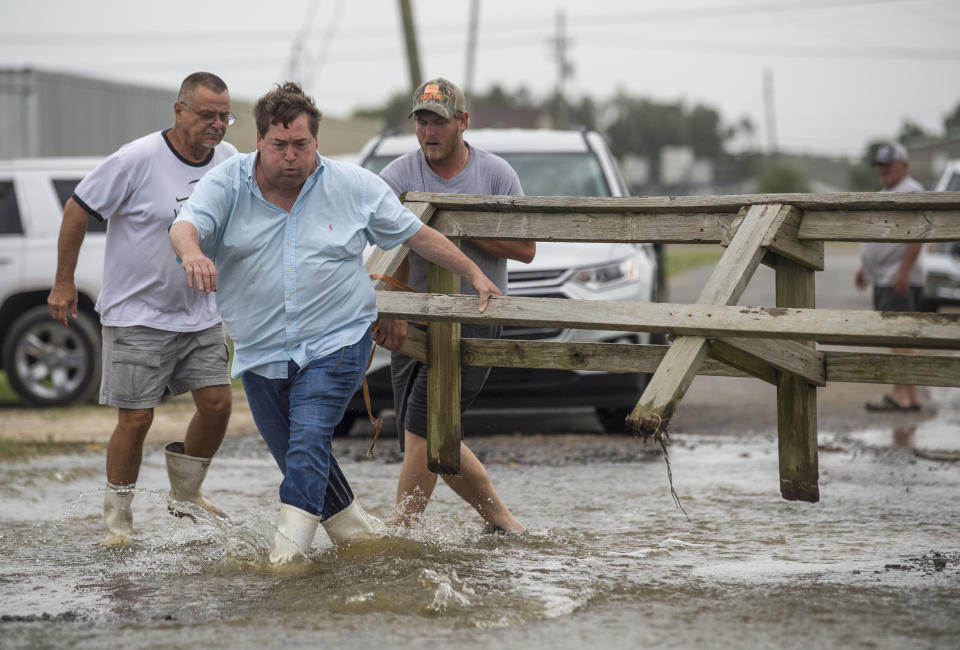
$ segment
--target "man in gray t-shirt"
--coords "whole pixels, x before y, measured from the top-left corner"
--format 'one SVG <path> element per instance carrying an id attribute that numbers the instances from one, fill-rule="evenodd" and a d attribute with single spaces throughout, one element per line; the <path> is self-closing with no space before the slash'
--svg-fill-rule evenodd
<path id="1" fill-rule="evenodd" d="M 873 286 L 874 308 L 879 311 L 919 311 L 924 277 L 922 266 L 922 243 L 874 242 L 861 243 L 861 265 L 855 276 L 855 285 L 860 290 L 865 290 L 869 285 Z M 906 149 L 898 143 L 890 143 L 879 146 L 874 160 L 883 192 L 903 192 L 924 191 L 922 185 L 908 175 L 908 158 Z M 870 411 L 915 411 L 921 408 L 916 387 L 912 385 L 893 385 L 889 394 L 885 394 L 875 401 L 867 402 L 866 407 Z M 895 349 L 896 352 L 911 353 L 909 349 Z"/>
<path id="2" fill-rule="evenodd" d="M 463 94 L 453 83 L 439 77 L 424 83 L 415 91 L 410 116 L 414 117 L 420 149 L 401 156 L 382 170 L 381 176 L 398 195 L 408 191 L 490 195 L 523 195 L 517 174 L 502 158 L 469 145 L 462 137 L 470 119 Z M 408 525 L 425 510 L 438 476 L 428 469 L 426 452 L 427 366 L 398 352 L 407 336 L 407 321 L 382 321 L 376 342 L 392 351 L 391 369 L 399 439 L 404 457 L 398 484 L 396 513 L 391 524 Z M 525 530 L 498 496 L 483 465 L 465 444 L 461 442 L 461 474 L 442 476 L 454 491 L 477 510 L 487 523 L 489 531 L 521 532 Z M 513 259 L 529 263 L 535 255 L 535 242 L 497 241 L 463 241 L 462 250 L 507 295 L 506 259 Z M 426 291 L 427 262 L 412 251 L 394 277 L 420 292 Z M 461 413 L 474 401 L 490 372 L 489 368 L 464 366 L 461 377 Z M 463 324 L 460 333 L 465 338 L 499 338 L 501 327 Z M 462 284 L 461 293 L 474 293 L 468 284 Z"/>

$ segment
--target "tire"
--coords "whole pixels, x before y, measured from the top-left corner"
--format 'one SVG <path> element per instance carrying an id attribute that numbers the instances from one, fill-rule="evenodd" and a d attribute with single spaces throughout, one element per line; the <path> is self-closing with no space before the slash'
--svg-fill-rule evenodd
<path id="1" fill-rule="evenodd" d="M 51 318 L 47 305 L 30 308 L 14 321 L 3 344 L 2 359 L 10 386 L 23 402 L 32 406 L 63 406 L 92 400 L 99 387 L 101 371 L 101 338 L 95 319 L 82 312 L 65 327 Z"/>
<path id="2" fill-rule="evenodd" d="M 595 411 L 597 418 L 606 433 L 616 434 L 627 433 L 627 427 L 625 421 L 632 409 L 624 408 L 607 409 L 597 408 Z"/>

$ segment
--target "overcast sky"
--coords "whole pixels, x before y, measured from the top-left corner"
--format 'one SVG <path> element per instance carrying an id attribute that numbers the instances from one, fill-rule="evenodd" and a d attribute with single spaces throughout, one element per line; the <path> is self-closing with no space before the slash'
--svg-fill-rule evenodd
<path id="1" fill-rule="evenodd" d="M 567 56 L 574 67 L 565 87 L 572 99 L 586 94 L 602 102 L 619 90 L 660 100 L 706 103 L 718 109 L 728 124 L 747 116 L 757 128 L 754 145 L 769 144 L 764 98 L 764 73 L 771 74 L 776 141 L 788 151 L 857 156 L 870 139 L 896 136 L 904 117 L 935 133 L 941 131 L 943 118 L 960 100 L 960 0 L 480 0 L 474 88 L 484 90 L 496 82 L 509 90 L 524 86 L 543 97 L 557 84 L 555 45 L 558 11 L 566 13 Z M 0 66 L 43 68 L 175 89 L 186 74 L 203 68 L 223 76 L 236 98 L 255 99 L 295 69 L 326 115 L 345 116 L 355 107 L 379 104 L 391 93 L 409 87 L 397 0 L 232 0 L 228 2 L 103 0 L 35 0 L 5 4 L 0 33 Z M 465 86 L 469 0 L 412 0 L 424 76 L 445 76 Z M 297 42 L 302 44 L 300 57 L 291 57 Z"/>

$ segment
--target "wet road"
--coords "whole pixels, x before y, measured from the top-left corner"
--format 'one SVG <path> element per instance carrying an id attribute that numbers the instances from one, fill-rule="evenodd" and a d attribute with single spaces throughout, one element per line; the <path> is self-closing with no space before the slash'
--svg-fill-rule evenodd
<path id="1" fill-rule="evenodd" d="M 276 515 L 277 470 L 252 431 L 229 436 L 212 466 L 204 491 L 238 523 L 227 528 L 203 517 L 195 524 L 168 516 L 162 450 L 152 445 L 147 451 L 134 505 L 136 543 L 130 548 L 100 548 L 103 452 L 82 452 L 0 464 L 0 643 L 4 648 L 329 647 L 583 648 L 691 647 L 799 648 L 955 648 L 960 634 L 960 461 L 960 390 L 934 389 L 927 396 L 935 406 L 916 416 L 865 416 L 858 402 L 824 399 L 838 415 L 820 419 L 820 504 L 783 502 L 778 493 L 776 438 L 760 406 L 770 401 L 754 380 L 698 378 L 679 414 L 670 452 L 675 484 L 689 520 L 672 504 L 662 455 L 631 438 L 603 436 L 591 414 L 478 416 L 467 426 L 501 434 L 470 440 L 485 461 L 502 496 L 531 531 L 524 537 L 483 536 L 479 518 L 441 485 L 422 525 L 409 532 L 386 531 L 380 540 L 334 550 L 319 532 L 308 565 L 280 571 L 269 569 L 266 557 Z M 398 467 L 394 443 L 386 433 L 374 460 L 364 459 L 367 438 L 360 431 L 334 448 L 365 507 L 380 519 L 389 518 Z M 738 394 L 754 413 L 729 401 Z"/>

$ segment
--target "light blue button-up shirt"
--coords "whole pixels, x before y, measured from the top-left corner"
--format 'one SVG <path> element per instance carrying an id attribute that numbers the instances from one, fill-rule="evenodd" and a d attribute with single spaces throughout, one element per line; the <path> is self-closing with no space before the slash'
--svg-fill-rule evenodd
<path id="1" fill-rule="evenodd" d="M 368 242 L 389 250 L 407 240 L 423 226 L 419 219 L 402 205 L 388 185 L 376 175 L 359 167 L 317 156 L 318 168 L 307 178 L 290 213 L 264 200 L 255 180 L 254 167 L 257 153 L 234 156 L 204 175 L 174 222 L 186 221 L 197 227 L 201 249 L 217 265 L 217 304 L 235 346 L 232 376 L 238 377 L 247 370 L 268 378 L 286 378 L 289 359 L 302 366 L 359 340 L 376 316 L 375 293 L 361 257 Z"/>

